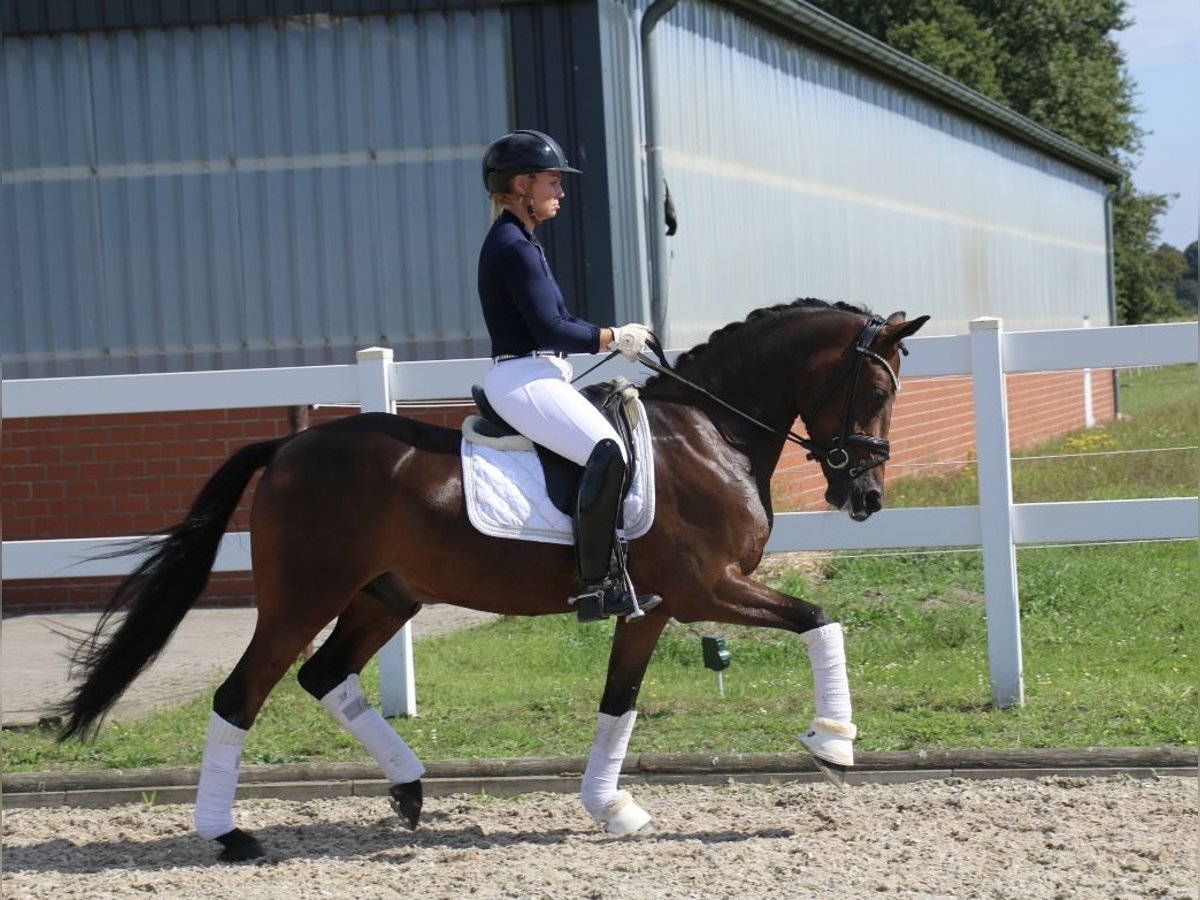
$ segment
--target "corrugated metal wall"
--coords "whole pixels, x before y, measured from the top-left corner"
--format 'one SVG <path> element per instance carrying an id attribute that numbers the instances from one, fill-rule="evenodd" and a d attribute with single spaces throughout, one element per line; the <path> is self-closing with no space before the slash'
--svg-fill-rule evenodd
<path id="1" fill-rule="evenodd" d="M 639 35 L 630 9 L 620 0 L 598 0 L 599 36 L 605 67 L 603 115 L 609 145 L 607 178 L 613 271 L 615 320 L 620 323 L 632 321 L 650 323 L 644 205 L 643 138 L 641 124 L 641 80 Z"/>
<path id="2" fill-rule="evenodd" d="M 669 341 L 672 346 L 687 346 L 752 308 L 805 295 L 864 303 L 885 314 L 897 309 L 934 316 L 929 332 L 965 332 L 967 320 L 980 315 L 1003 316 L 1008 329 L 1075 326 L 1087 314 L 1095 325 L 1109 322 L 1103 182 L 907 90 L 708 3 L 684 0 L 657 27 L 657 78 L 665 172 L 680 219 L 679 235 L 670 239 Z"/>
<path id="3" fill-rule="evenodd" d="M 542 234 L 571 307 L 598 322 L 650 320 L 638 0 L 597 0 L 596 5 L 563 3 L 360 17 L 307 16 L 297 19 L 8 37 L 3 49 L 0 328 L 6 377 L 340 362 L 370 343 L 394 346 L 399 358 L 481 356 L 489 351 L 474 289 L 475 259 L 488 216 L 476 168 L 485 143 L 512 126 L 555 132 L 587 173 L 570 184 L 564 215 Z M 669 240 L 668 344 L 685 347 L 754 307 L 809 295 L 935 315 L 929 331 L 960 332 L 974 315 L 1002 315 L 1011 329 L 1108 321 L 1104 183 L 1095 177 L 827 50 L 805 46 L 803 37 L 697 0 L 683 0 L 656 28 L 656 81 L 665 171 L 680 219 L 679 234 Z"/>
<path id="4" fill-rule="evenodd" d="M 497 10 L 11 38 L 3 53 L 4 223 L 0 265 L 5 273 L 0 318 L 6 377 L 18 377 L 344 362 L 360 347 L 378 343 L 395 347 L 399 358 L 478 356 L 489 352 L 474 287 L 477 246 L 488 225 L 486 199 L 478 183 L 478 161 L 487 142 L 510 125 L 511 111 L 505 17 Z"/>
<path id="5" fill-rule="evenodd" d="M 602 61 L 596 4 L 574 0 L 552 0 L 542 3 L 528 3 L 508 10 L 513 69 L 514 127 L 542 130 L 556 137 L 571 164 L 583 171 L 564 180 L 565 201 L 554 221 L 537 229 L 568 307 L 583 318 L 601 324 L 614 324 L 614 261 L 610 252 L 611 238 L 608 176 L 610 149 L 604 115 L 604 82 L 608 72 Z"/>

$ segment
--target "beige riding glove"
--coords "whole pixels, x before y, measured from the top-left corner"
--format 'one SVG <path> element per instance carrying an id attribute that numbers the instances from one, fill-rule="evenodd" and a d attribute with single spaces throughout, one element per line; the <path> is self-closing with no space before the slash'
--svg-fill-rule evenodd
<path id="1" fill-rule="evenodd" d="M 613 339 L 606 349 L 618 351 L 628 359 L 636 359 L 639 354 L 645 351 L 647 342 L 652 337 L 652 333 L 648 327 L 637 323 L 632 323 L 624 326 L 612 328 Z"/>

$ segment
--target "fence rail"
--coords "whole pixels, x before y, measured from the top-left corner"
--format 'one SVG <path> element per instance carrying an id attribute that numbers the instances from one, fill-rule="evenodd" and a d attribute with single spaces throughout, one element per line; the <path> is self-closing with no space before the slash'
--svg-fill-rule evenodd
<path id="1" fill-rule="evenodd" d="M 1200 509 L 1196 497 L 1052 503 L 1013 504 L 1004 374 L 1013 372 L 1149 366 L 1198 362 L 1198 330 L 1194 323 L 1004 333 L 999 319 L 973 320 L 969 334 L 910 338 L 904 376 L 972 376 L 980 497 L 978 506 L 884 510 L 860 524 L 835 511 L 778 514 L 767 551 L 981 546 L 983 554 L 992 703 L 1004 707 L 1024 702 L 1015 548 L 1020 544 L 1196 538 Z M 369 348 L 359 352 L 356 365 L 4 381 L 4 418 L 160 412 L 307 404 L 352 404 L 366 411 L 391 411 L 397 402 L 438 403 L 463 397 L 467 386 L 480 381 L 489 364 L 486 359 L 393 363 L 390 349 Z M 3 542 L 5 579 L 123 575 L 132 568 L 134 559 L 89 559 L 125 537 Z M 410 630 L 406 625 L 380 653 L 381 706 L 386 714 L 416 714 Z M 215 571 L 244 571 L 250 568 L 250 541 L 247 533 L 230 533 L 223 539 Z M 620 358 L 583 382 L 638 373 Z"/>

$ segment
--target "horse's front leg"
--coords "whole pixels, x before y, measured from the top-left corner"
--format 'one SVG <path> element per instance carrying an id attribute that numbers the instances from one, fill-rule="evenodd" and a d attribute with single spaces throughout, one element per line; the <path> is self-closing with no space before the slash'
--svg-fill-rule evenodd
<path id="1" fill-rule="evenodd" d="M 806 732 L 799 736 L 800 742 L 813 757 L 824 774 L 835 784 L 842 785 L 846 768 L 854 764 L 853 743 L 858 731 L 853 723 L 842 628 L 840 623 L 830 621 L 822 607 L 790 596 L 754 581 L 731 568 L 719 582 L 714 597 L 716 608 L 713 619 L 731 624 L 779 628 L 797 632 L 806 643 L 813 675 L 815 716 Z"/>
<path id="2" fill-rule="evenodd" d="M 650 815 L 634 802 L 629 792 L 618 789 L 619 776 L 636 719 L 635 703 L 649 662 L 668 617 L 662 611 L 653 611 L 633 624 L 619 619 L 615 632 L 604 693 L 601 701 L 594 740 L 586 765 L 581 785 L 581 800 L 585 808 L 607 834 L 630 835 L 650 823 Z"/>

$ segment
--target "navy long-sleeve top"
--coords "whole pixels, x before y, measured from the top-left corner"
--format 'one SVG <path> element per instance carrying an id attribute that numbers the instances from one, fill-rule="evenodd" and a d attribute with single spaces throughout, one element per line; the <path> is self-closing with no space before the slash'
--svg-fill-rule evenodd
<path id="1" fill-rule="evenodd" d="M 525 354 L 537 350 L 594 353 L 598 351 L 600 328 L 569 313 L 540 243 L 526 231 L 518 218 L 506 209 L 497 218 L 486 237 L 480 252 L 478 269 L 478 289 L 484 317 L 492 342 L 492 356 Z"/>

